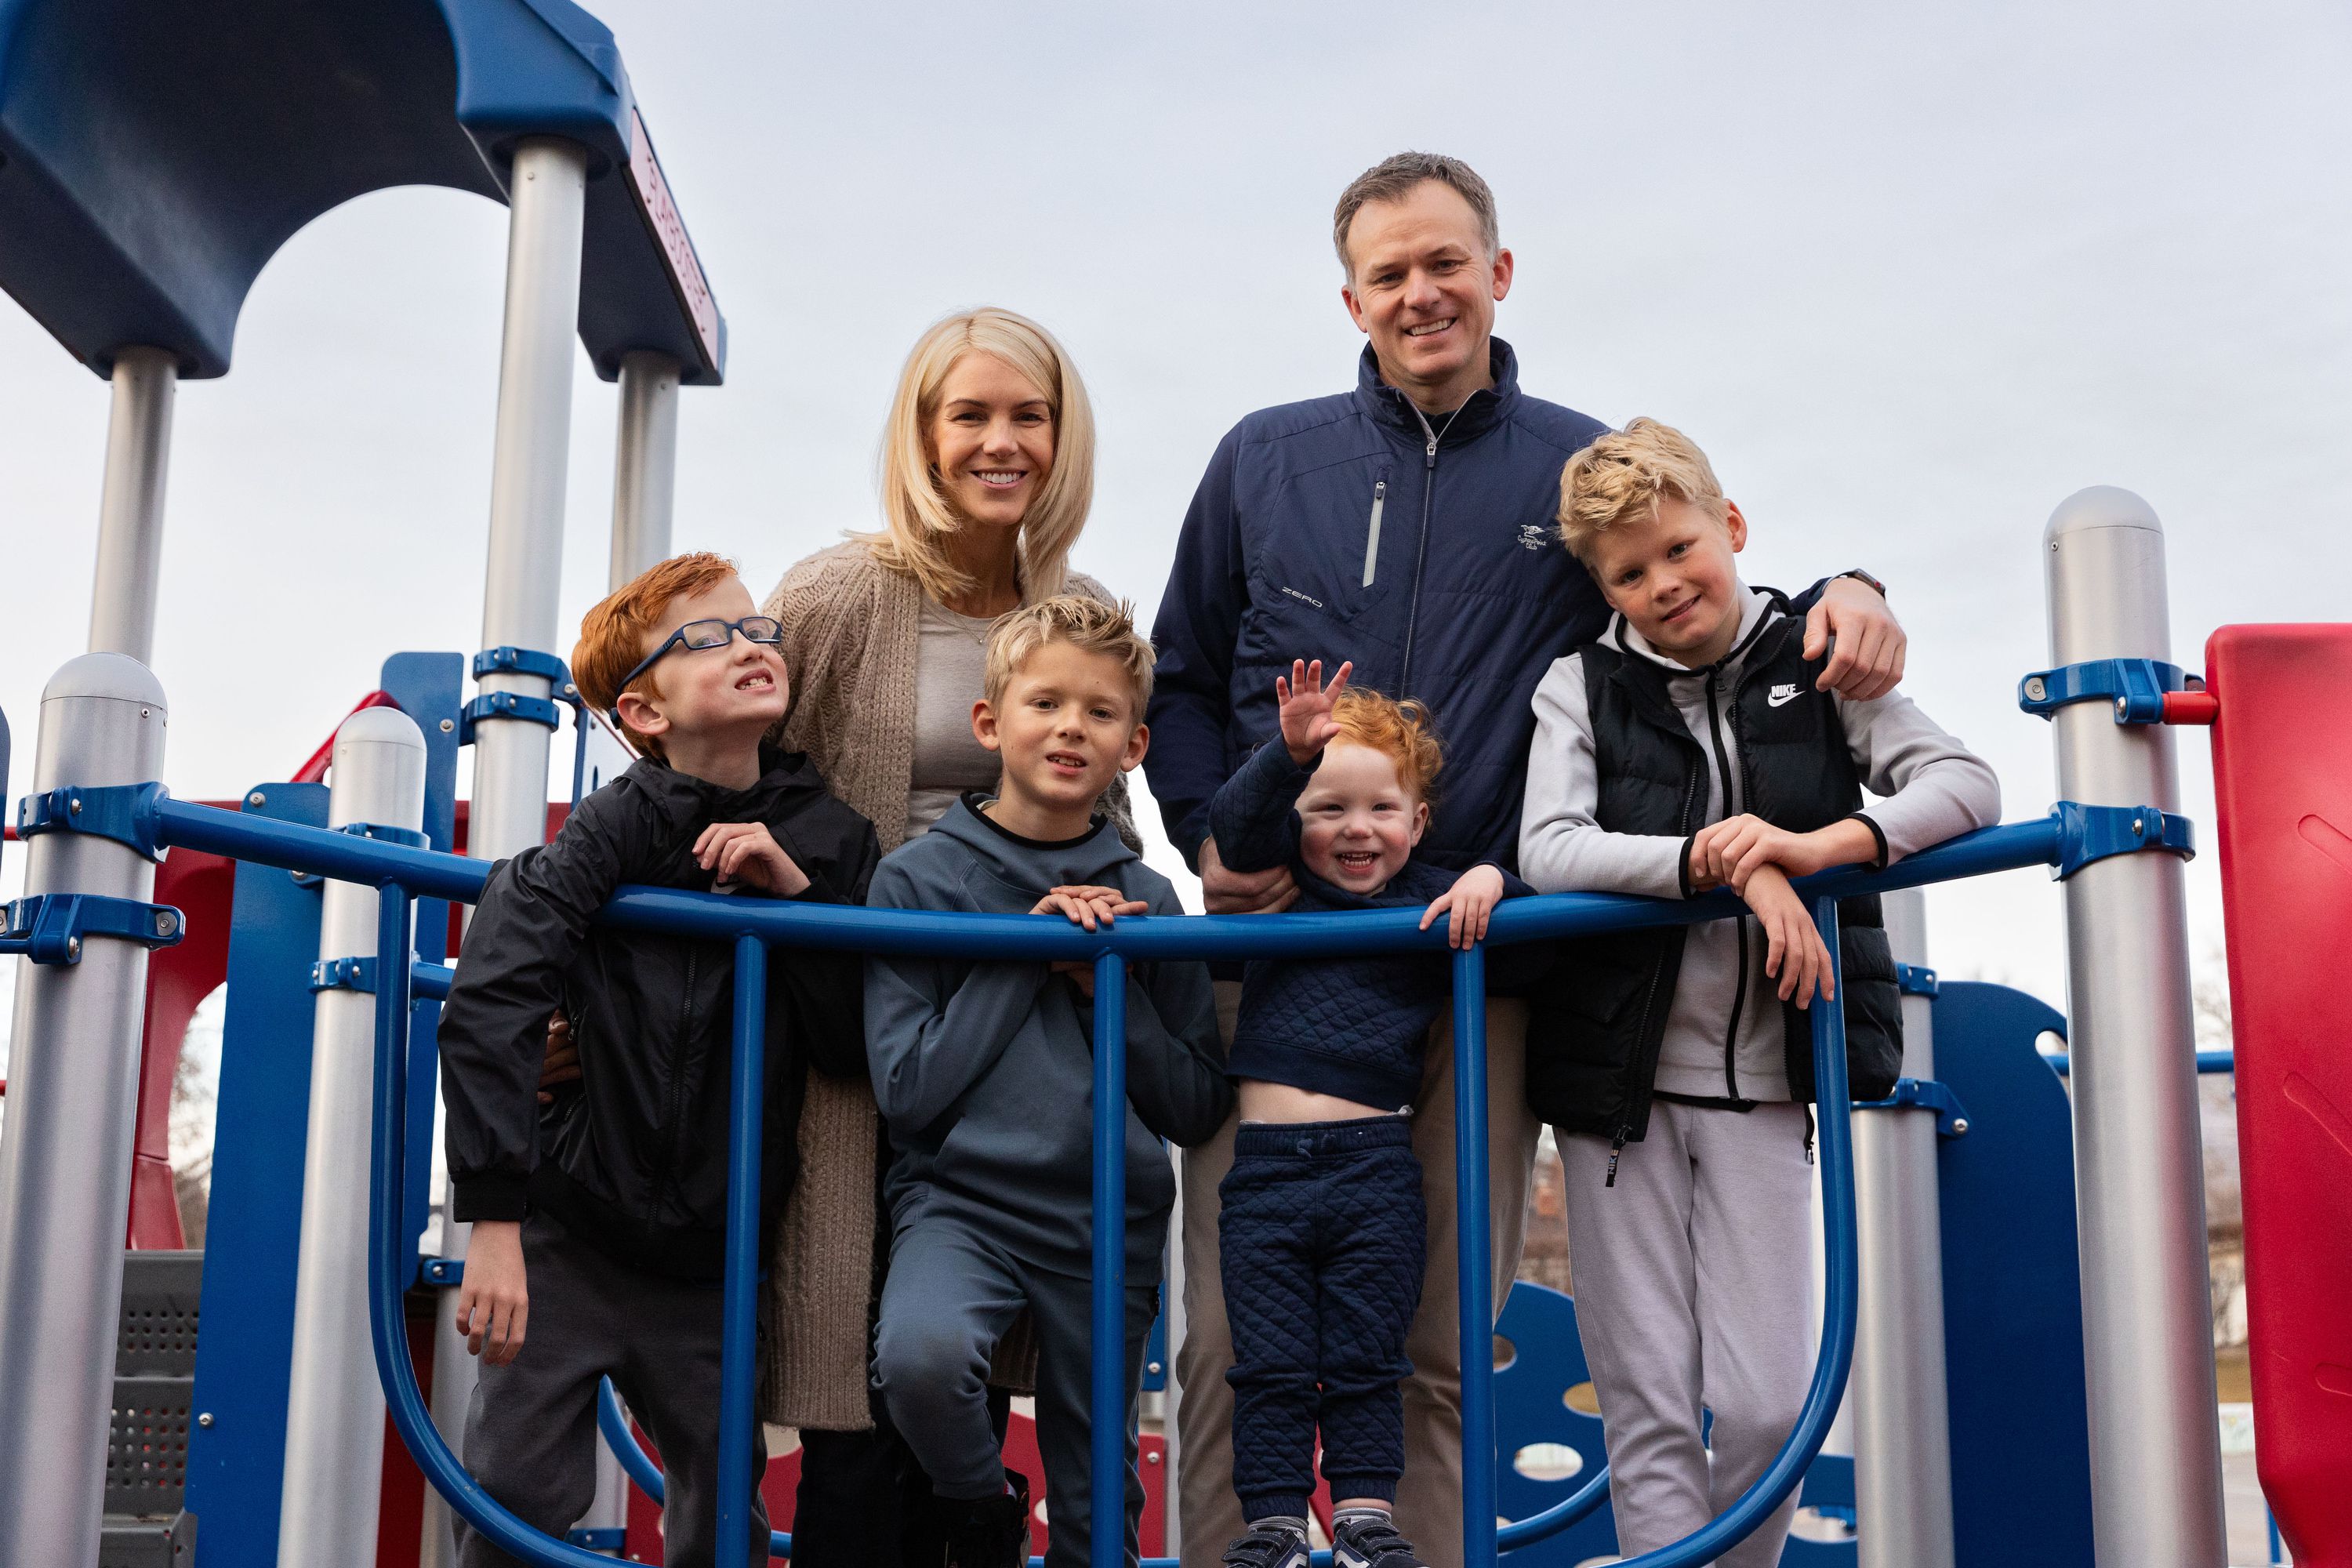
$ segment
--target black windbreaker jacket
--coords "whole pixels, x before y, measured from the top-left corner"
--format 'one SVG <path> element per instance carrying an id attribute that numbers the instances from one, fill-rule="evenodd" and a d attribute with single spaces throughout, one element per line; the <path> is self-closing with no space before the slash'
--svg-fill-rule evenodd
<path id="1" fill-rule="evenodd" d="M 733 958 L 729 943 L 593 924 L 593 915 L 624 883 L 709 891 L 714 878 L 694 862 L 694 842 L 711 823 L 761 822 L 812 881 L 803 900 L 859 904 L 879 856 L 872 825 L 833 795 L 802 754 L 762 751 L 763 777 L 745 791 L 728 790 L 645 759 L 581 802 L 554 840 L 497 865 L 468 929 L 438 1032 L 456 1217 L 465 1221 L 521 1218 L 537 1206 L 617 1260 L 676 1278 L 718 1280 L 723 1274 Z M 859 956 L 776 949 L 769 972 L 762 1199 L 772 1209 L 789 1188 L 806 1068 L 845 1078 L 865 1074 Z M 542 1112 L 535 1102 L 547 1021 L 560 1005 L 581 1052 L 582 1077 Z"/>

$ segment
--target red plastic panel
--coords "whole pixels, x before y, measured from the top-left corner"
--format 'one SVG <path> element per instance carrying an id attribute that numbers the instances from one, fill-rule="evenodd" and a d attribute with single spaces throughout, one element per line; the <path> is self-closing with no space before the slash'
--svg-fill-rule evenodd
<path id="1" fill-rule="evenodd" d="M 2352 1568 L 2352 989 L 2345 965 L 2352 959 L 2352 625 L 2223 626 L 2208 641 L 2206 674 L 2220 704 L 2212 737 L 2234 1033 L 2252 1379 L 2260 1479 L 2294 1561 L 2307 1568 Z"/>

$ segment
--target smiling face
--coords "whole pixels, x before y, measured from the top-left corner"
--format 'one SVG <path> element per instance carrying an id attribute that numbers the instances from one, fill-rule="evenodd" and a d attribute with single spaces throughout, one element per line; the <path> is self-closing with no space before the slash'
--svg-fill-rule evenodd
<path id="1" fill-rule="evenodd" d="M 1300 858 L 1310 871 L 1334 886 L 1360 895 L 1378 894 L 1402 868 L 1428 826 L 1429 806 L 1402 785 L 1395 760 L 1383 751 L 1341 740 L 1326 746 L 1321 762 L 1296 806 L 1301 820 Z"/>
<path id="2" fill-rule="evenodd" d="M 1726 501 L 1723 521 L 1693 502 L 1660 497 L 1655 519 L 1627 519 L 1592 536 L 1588 565 L 1605 598 L 1654 648 L 1691 668 L 1704 668 L 1727 655 L 1737 637 L 1740 618 L 1735 554 L 1744 548 L 1747 525 L 1736 504 Z"/>
<path id="3" fill-rule="evenodd" d="M 1347 237 L 1350 278 L 1342 296 L 1359 328 L 1369 335 L 1384 380 L 1429 413 L 1452 412 L 1491 381 L 1489 345 L 1496 305 L 1508 292 L 1514 263 L 1507 248 L 1488 256 L 1476 216 L 1465 197 L 1443 181 L 1423 180 L 1396 202 L 1368 202 L 1354 215 Z"/>
<path id="4" fill-rule="evenodd" d="M 740 742 L 747 736 L 755 748 L 758 737 L 784 717 L 789 704 L 789 674 L 776 647 L 751 643 L 738 631 L 725 646 L 703 649 L 672 647 L 649 671 L 657 695 L 648 697 L 634 691 L 623 693 L 615 705 L 627 730 L 658 737 L 673 764 L 693 772 L 681 759 L 680 748 L 708 740 Z M 740 579 L 730 576 L 704 591 L 674 598 L 640 641 L 640 658 L 650 655 L 684 624 L 710 618 L 733 622 L 758 612 Z"/>
<path id="5" fill-rule="evenodd" d="M 961 358 L 942 380 L 936 410 L 926 427 L 926 443 L 941 493 L 962 520 L 981 526 L 1011 529 L 1022 524 L 1050 473 L 1055 457 L 1055 420 L 1046 392 L 1003 361 L 989 353 L 971 352 Z"/>
<path id="6" fill-rule="evenodd" d="M 1031 832 L 1022 823 L 1050 819 L 1072 826 L 1069 832 L 1032 832 L 1038 837 L 1069 837 L 1081 830 L 1098 798 L 1120 773 L 1139 765 L 1149 745 L 1127 669 L 1118 658 L 1049 640 L 1035 648 L 1013 670 L 1000 697 L 974 704 L 974 736 L 1003 760 L 1000 800 L 1016 815 L 1005 822 L 1017 832 Z"/>

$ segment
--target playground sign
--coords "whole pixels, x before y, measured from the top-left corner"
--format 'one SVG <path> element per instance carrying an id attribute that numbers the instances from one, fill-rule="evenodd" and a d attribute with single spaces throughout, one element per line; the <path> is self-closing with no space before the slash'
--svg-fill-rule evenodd
<path id="1" fill-rule="evenodd" d="M 633 106 L 630 117 L 629 183 L 638 208 L 656 243 L 682 305 L 691 321 L 706 363 L 715 369 L 719 364 L 719 312 L 682 217 L 670 193 L 640 113 Z"/>

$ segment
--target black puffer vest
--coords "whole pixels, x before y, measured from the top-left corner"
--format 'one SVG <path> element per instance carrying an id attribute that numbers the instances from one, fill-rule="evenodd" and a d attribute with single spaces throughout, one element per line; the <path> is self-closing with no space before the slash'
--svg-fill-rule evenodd
<path id="1" fill-rule="evenodd" d="M 1564 1131 L 1637 1142 L 1645 1135 L 1658 1058 L 1684 950 L 1685 930 L 1677 928 L 1616 933 L 1565 944 L 1561 960 L 1530 998 L 1527 1070 L 1528 1103 L 1538 1117 Z M 1741 798 L 1748 812 L 1790 831 L 1811 832 L 1850 816 L 1864 803 L 1832 695 L 1814 689 L 1822 662 L 1802 658 L 1802 620 L 1785 614 L 1762 630 L 1749 650 L 1724 718 L 1736 746 Z M 1597 823 L 1609 832 L 1688 837 L 1706 825 L 1708 760 L 1671 700 L 1669 672 L 1646 658 L 1605 643 L 1580 649 L 1600 779 Z M 1877 897 L 1843 900 L 1841 998 L 1844 1004 L 1851 1093 L 1859 1101 L 1891 1093 L 1902 1059 L 1899 996 Z M 1809 1013 L 1783 1003 L 1787 1081 L 1798 1101 L 1815 1098 Z"/>

